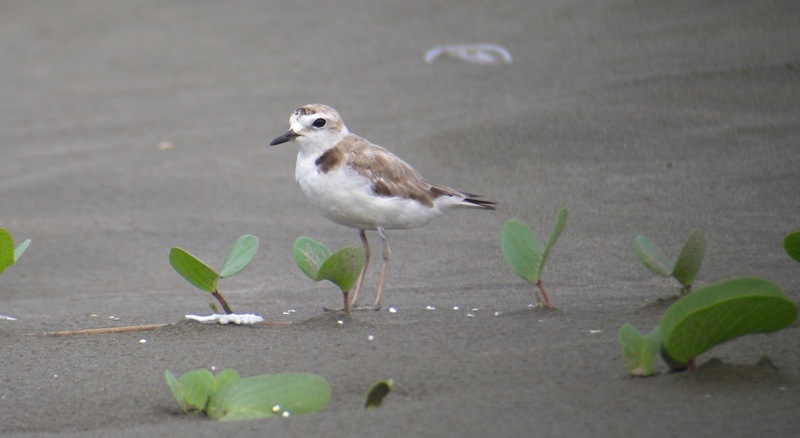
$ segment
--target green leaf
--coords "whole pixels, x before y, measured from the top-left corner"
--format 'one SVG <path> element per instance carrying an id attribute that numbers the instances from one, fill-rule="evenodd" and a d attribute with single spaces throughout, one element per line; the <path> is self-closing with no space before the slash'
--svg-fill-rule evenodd
<path id="1" fill-rule="evenodd" d="M 800 262 L 800 231 L 796 231 L 787 235 L 784 241 L 784 248 L 787 254 L 793 259 Z"/>
<path id="2" fill-rule="evenodd" d="M 243 235 L 236 240 L 229 250 L 219 273 L 220 278 L 224 278 L 229 277 L 243 270 L 253 259 L 258 249 L 259 241 L 257 237 L 252 235 Z"/>
<path id="3" fill-rule="evenodd" d="M 225 386 L 236 381 L 240 379 L 239 375 L 237 371 L 232 369 L 226 369 L 217 374 L 214 378 L 215 388 L 214 392 L 218 391 Z"/>
<path id="4" fill-rule="evenodd" d="M 330 250 L 322 244 L 308 237 L 303 236 L 296 240 L 293 251 L 297 265 L 305 274 L 315 281 L 319 281 L 318 273 L 324 261 L 328 259 L 331 254 Z"/>
<path id="5" fill-rule="evenodd" d="M 690 286 L 698 273 L 704 257 L 706 245 L 706 239 L 703 233 L 698 230 L 694 230 L 687 239 L 675 264 L 671 275 L 678 280 L 684 286 Z"/>
<path id="6" fill-rule="evenodd" d="M 670 370 L 675 372 L 687 370 L 689 365 L 687 362 L 681 362 L 671 357 L 662 343 L 659 349 L 660 356 L 670 369 Z"/>
<path id="7" fill-rule="evenodd" d="M 170 371 L 166 370 L 165 373 L 165 380 L 166 380 L 171 392 L 180 405 L 183 412 L 186 413 L 188 412 L 188 408 L 186 404 L 185 397 L 182 386 Z"/>
<path id="8" fill-rule="evenodd" d="M 797 306 L 786 298 L 782 290 L 772 282 L 758 278 L 746 277 L 728 280 L 698 289 L 675 302 L 663 315 L 660 326 L 661 335 L 665 349 L 670 357 L 679 362 L 688 362 L 716 345 L 746 334 L 772 332 L 785 328 L 797 318 Z"/>
<path id="9" fill-rule="evenodd" d="M 639 377 L 645 377 L 655 374 L 655 359 L 661 343 L 658 326 L 644 337 L 633 325 L 625 323 L 620 329 L 619 334 L 619 338 L 622 348 L 626 368 L 631 375 Z"/>
<path id="10" fill-rule="evenodd" d="M 178 380 L 168 371 L 165 372 L 165 377 L 173 395 L 178 401 L 183 411 L 188 412 L 192 410 L 197 410 L 201 411 L 205 410 L 210 396 L 214 393 L 215 387 L 215 381 L 213 375 L 207 369 L 200 369 L 185 373 Z"/>
<path id="11" fill-rule="evenodd" d="M 182 249 L 177 247 L 173 247 L 170 252 L 169 257 L 170 262 L 175 271 L 197 288 L 210 293 L 215 291 L 219 276 L 214 270 L 198 258 Z"/>
<path id="12" fill-rule="evenodd" d="M 320 411 L 326 407 L 330 399 L 330 387 L 323 377 L 313 374 L 272 374 L 243 378 L 228 384 L 212 395 L 208 405 L 208 416 L 223 421 L 261 418 L 274 416 L 291 415 Z"/>
<path id="13" fill-rule="evenodd" d="M 539 270 L 540 276 L 548 257 L 550 251 L 560 236 L 564 228 L 568 215 L 568 211 L 565 207 L 558 211 L 556 221 L 555 223 L 549 239 L 545 246 L 543 254 L 541 258 Z"/>
<path id="14" fill-rule="evenodd" d="M 14 264 L 15 260 L 14 253 L 14 246 L 13 239 L 10 233 L 4 229 L 0 228 L 0 274 L 8 267 Z"/>
<path id="15" fill-rule="evenodd" d="M 387 380 L 381 380 L 377 381 L 371 385 L 366 394 L 364 406 L 367 408 L 376 408 L 381 406 L 384 398 L 389 394 L 393 387 L 393 379 L 389 379 Z"/>
<path id="16" fill-rule="evenodd" d="M 365 262 L 365 255 L 362 247 L 346 247 L 340 249 L 328 257 L 320 267 L 317 276 L 318 280 L 328 280 L 335 284 L 341 291 L 349 291 L 356 281 Z"/>
<path id="17" fill-rule="evenodd" d="M 24 253 L 30 244 L 32 239 L 28 239 L 24 241 L 14 250 L 14 263 L 15 263 L 19 260 L 20 256 Z"/>
<path id="18" fill-rule="evenodd" d="M 634 247 L 637 258 L 651 271 L 656 274 L 662 276 L 667 277 L 671 275 L 674 268 L 674 262 L 663 254 L 651 241 L 644 236 L 640 235 L 635 237 L 634 243 Z"/>
<path id="19" fill-rule="evenodd" d="M 507 264 L 521 277 L 530 283 L 535 283 L 539 281 L 541 262 L 544 252 L 544 248 L 532 230 L 524 223 L 518 220 L 513 219 L 506 222 L 503 227 L 502 232 L 501 246 L 504 258 Z"/>
<path id="20" fill-rule="evenodd" d="M 210 371 L 203 369 L 191 371 L 186 373 L 179 378 L 179 382 L 182 386 L 186 403 L 192 409 L 196 409 L 201 411 L 205 411 L 209 398 L 215 390 L 215 385 L 214 378 Z"/>

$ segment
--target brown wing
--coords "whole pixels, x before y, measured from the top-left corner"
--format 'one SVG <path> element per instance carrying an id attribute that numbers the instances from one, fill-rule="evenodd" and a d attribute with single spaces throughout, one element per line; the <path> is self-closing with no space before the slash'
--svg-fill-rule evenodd
<path id="1" fill-rule="evenodd" d="M 372 182 L 372 187 L 376 194 L 389 197 L 398 197 L 415 200 L 429 207 L 433 207 L 433 200 L 444 194 L 450 194 L 438 186 L 436 190 L 416 170 L 396 156 L 381 147 L 353 134 L 349 134 L 339 146 L 343 146 L 346 156 L 345 163 Z"/>

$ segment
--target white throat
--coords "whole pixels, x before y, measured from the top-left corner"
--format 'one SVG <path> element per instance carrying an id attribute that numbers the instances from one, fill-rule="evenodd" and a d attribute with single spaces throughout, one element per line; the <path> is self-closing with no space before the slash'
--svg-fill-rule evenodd
<path id="1" fill-rule="evenodd" d="M 328 130 L 310 130 L 306 128 L 302 131 L 300 126 L 297 126 L 293 123 L 291 128 L 302 134 L 294 140 L 298 146 L 300 155 L 307 156 L 319 156 L 327 150 L 339 143 L 349 132 L 344 125 L 341 130 L 332 131 Z"/>

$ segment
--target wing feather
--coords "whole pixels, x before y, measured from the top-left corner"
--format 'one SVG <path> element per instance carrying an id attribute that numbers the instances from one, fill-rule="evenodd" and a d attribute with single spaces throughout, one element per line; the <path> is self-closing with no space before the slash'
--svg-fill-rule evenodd
<path id="1" fill-rule="evenodd" d="M 462 199 L 465 205 L 489 209 L 495 209 L 495 203 L 488 201 L 476 199 L 481 196 L 461 192 L 446 186 L 430 184 L 421 174 L 408 164 L 387 150 L 366 140 L 354 134 L 348 134 L 336 147 L 342 151 L 346 165 L 369 180 L 375 193 L 382 196 L 393 197 L 415 200 L 428 207 L 433 207 L 436 199 L 442 196 L 448 196 Z"/>
<path id="2" fill-rule="evenodd" d="M 437 195 L 431 190 L 433 186 L 424 179 L 418 171 L 387 150 L 353 134 L 349 134 L 344 140 L 347 145 L 345 152 L 347 165 L 370 181 L 376 194 L 389 197 L 398 197 L 415 200 L 431 208 Z"/>

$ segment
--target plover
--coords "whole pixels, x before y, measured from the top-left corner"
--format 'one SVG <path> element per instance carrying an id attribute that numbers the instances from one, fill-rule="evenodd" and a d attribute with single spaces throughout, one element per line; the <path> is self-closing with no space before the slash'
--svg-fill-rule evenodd
<path id="1" fill-rule="evenodd" d="M 377 230 L 383 248 L 383 262 L 373 309 L 379 310 L 388 267 L 391 257 L 391 250 L 387 241 L 386 229 L 408 229 L 423 226 L 446 211 L 456 208 L 496 209 L 494 202 L 483 200 L 477 195 L 466 193 L 444 186 L 430 183 L 408 164 L 385 149 L 349 132 L 338 112 L 329 105 L 312 104 L 299 107 L 289 118 L 290 131 L 270 142 L 271 146 L 293 141 L 299 148 L 296 162 L 295 177 L 305 195 L 320 214 L 337 224 L 357 229 L 365 252 L 366 260 L 358 279 L 352 301 L 355 305 L 362 287 L 370 259 L 370 249 L 365 230 Z"/>

